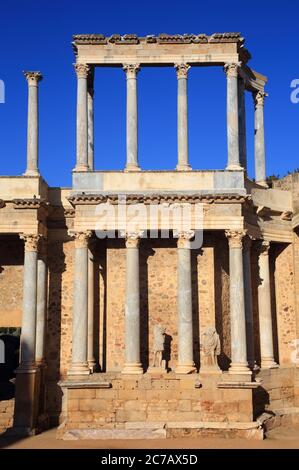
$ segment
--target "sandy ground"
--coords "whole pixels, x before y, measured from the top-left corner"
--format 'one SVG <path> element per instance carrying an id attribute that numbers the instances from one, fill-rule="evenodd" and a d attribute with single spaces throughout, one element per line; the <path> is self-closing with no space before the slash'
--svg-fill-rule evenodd
<path id="1" fill-rule="evenodd" d="M 237 439 L 210 439 L 206 438 L 196 439 L 187 439 L 183 438 L 179 439 L 149 440 L 88 440 L 66 441 L 56 439 L 56 429 L 49 430 L 39 435 L 22 439 L 12 438 L 0 437 L 0 448 L 5 449 L 218 449 L 299 449 L 299 426 L 291 428 L 280 428 L 270 432 L 268 438 L 262 441 L 245 440 Z"/>

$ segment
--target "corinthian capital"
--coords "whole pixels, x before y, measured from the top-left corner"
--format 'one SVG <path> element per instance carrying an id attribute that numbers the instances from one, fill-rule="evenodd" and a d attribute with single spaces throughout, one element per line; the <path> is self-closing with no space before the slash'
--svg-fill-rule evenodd
<path id="1" fill-rule="evenodd" d="M 268 256 L 270 248 L 270 242 L 266 240 L 263 240 L 260 247 L 260 255 L 263 256 Z"/>
<path id="2" fill-rule="evenodd" d="M 20 234 L 20 239 L 24 241 L 24 245 L 25 251 L 30 252 L 37 252 L 38 250 L 38 245 L 40 237 L 40 235 L 32 234 Z"/>
<path id="3" fill-rule="evenodd" d="M 243 242 L 242 244 L 243 239 L 246 235 L 247 234 L 247 230 L 227 230 L 226 229 L 225 234 L 228 239 L 230 249 L 231 248 L 242 248 Z"/>
<path id="4" fill-rule="evenodd" d="M 173 234 L 174 238 L 177 238 L 177 247 L 180 248 L 190 248 L 190 242 L 195 235 L 195 231 L 193 230 L 174 230 Z"/>
<path id="5" fill-rule="evenodd" d="M 268 94 L 264 92 L 258 91 L 258 92 L 253 95 L 253 96 L 255 107 L 262 106 L 264 106 L 265 99 L 268 95 Z"/>
<path id="6" fill-rule="evenodd" d="M 76 73 L 78 78 L 87 78 L 90 72 L 90 66 L 86 64 L 82 63 L 75 63 L 74 66 Z"/>
<path id="7" fill-rule="evenodd" d="M 68 233 L 70 237 L 74 238 L 75 240 L 75 248 L 86 248 L 88 245 L 89 239 L 90 239 L 92 235 L 92 231 L 88 230 L 86 231 L 71 231 Z"/>
<path id="8" fill-rule="evenodd" d="M 191 68 L 190 65 L 189 65 L 185 63 L 178 63 L 174 65 L 175 69 L 176 69 L 177 79 L 183 78 L 187 79 L 189 69 Z"/>
<path id="9" fill-rule="evenodd" d="M 234 77 L 238 77 L 238 71 L 241 64 L 242 63 L 239 62 L 235 63 L 228 63 L 224 65 L 224 70 L 228 78 Z"/>
<path id="10" fill-rule="evenodd" d="M 136 248 L 138 247 L 140 243 L 140 239 L 143 237 L 144 233 L 145 232 L 141 230 L 139 231 L 125 231 L 121 232 L 121 236 L 125 238 L 126 248 Z"/>
<path id="11" fill-rule="evenodd" d="M 38 86 L 38 82 L 42 80 L 43 78 L 42 74 L 38 71 L 25 71 L 23 72 L 28 84 L 28 86 Z"/>
<path id="12" fill-rule="evenodd" d="M 140 71 L 140 64 L 123 64 L 123 69 L 126 73 L 126 75 L 127 79 L 134 78 L 136 78 L 137 73 Z"/>

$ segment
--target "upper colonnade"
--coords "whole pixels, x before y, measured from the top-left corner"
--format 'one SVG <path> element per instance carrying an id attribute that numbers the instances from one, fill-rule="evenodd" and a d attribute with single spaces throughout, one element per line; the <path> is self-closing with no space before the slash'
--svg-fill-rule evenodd
<path id="1" fill-rule="evenodd" d="M 140 171 L 138 159 L 138 133 L 137 78 L 138 73 L 143 67 L 154 66 L 167 66 L 174 67 L 178 81 L 177 115 L 178 162 L 175 170 L 182 171 L 191 170 L 188 152 L 188 105 L 187 82 L 191 68 L 197 66 L 222 66 L 226 75 L 227 83 L 227 141 L 228 147 L 227 170 L 247 170 L 246 139 L 245 90 L 252 93 L 255 111 L 255 178 L 257 183 L 266 187 L 264 123 L 264 99 L 266 95 L 264 88 L 268 78 L 248 68 L 247 62 L 251 57 L 244 45 L 244 40 L 239 33 L 218 33 L 210 36 L 203 34 L 168 35 L 164 34 L 141 37 L 134 35 L 113 35 L 109 37 L 99 34 L 74 35 L 73 42 L 76 58 L 75 68 L 78 80 L 77 97 L 77 158 L 75 172 L 94 171 L 94 128 L 93 117 L 94 71 L 95 67 L 122 67 L 126 75 L 127 91 L 126 146 L 127 154 L 125 171 Z"/>

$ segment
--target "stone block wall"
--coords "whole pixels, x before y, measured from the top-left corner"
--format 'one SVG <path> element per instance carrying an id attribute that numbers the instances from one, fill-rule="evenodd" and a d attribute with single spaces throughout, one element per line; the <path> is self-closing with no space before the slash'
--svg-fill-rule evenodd
<path id="1" fill-rule="evenodd" d="M 217 388 L 217 384 L 221 379 L 221 375 L 204 377 L 197 374 L 189 376 L 179 377 L 171 373 L 166 376 L 152 376 L 148 374 L 136 379 L 118 375 L 103 374 L 103 379 L 111 382 L 111 388 L 107 389 L 90 388 L 74 389 L 67 390 L 67 419 L 66 424 L 68 429 L 77 428 L 124 428 L 127 423 L 159 422 L 163 423 L 176 422 L 186 423 L 195 422 L 234 422 L 247 423 L 252 421 L 252 391 L 244 389 L 240 390 L 224 390 Z M 195 384 L 200 379 L 203 388 L 195 388 Z"/>

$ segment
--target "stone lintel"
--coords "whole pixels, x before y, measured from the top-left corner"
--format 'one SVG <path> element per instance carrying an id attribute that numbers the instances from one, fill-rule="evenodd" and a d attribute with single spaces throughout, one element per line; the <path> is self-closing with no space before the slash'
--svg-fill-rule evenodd
<path id="1" fill-rule="evenodd" d="M 255 389 L 261 386 L 261 382 L 249 382 L 227 381 L 223 381 L 225 382 L 220 382 L 217 384 L 217 388 L 222 389 Z"/>
<path id="2" fill-rule="evenodd" d="M 107 381 L 97 382 L 99 381 L 62 381 L 58 383 L 62 388 L 73 389 L 107 389 L 112 388 L 112 383 Z"/>

